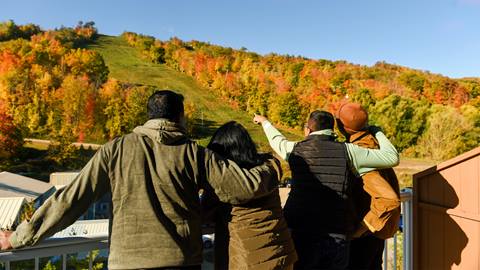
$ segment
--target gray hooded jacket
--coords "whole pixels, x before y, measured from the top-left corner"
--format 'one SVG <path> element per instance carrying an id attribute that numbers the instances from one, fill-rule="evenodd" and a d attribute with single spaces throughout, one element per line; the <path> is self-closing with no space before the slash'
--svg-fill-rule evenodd
<path id="1" fill-rule="evenodd" d="M 63 189 L 58 191 L 37 211 L 29 222 L 22 223 L 12 235 L 11 242 L 14 248 L 34 244 L 71 224 L 86 211 L 89 205 L 108 192 L 112 194 L 111 240 L 110 244 L 109 269 L 130 269 L 198 265 L 202 262 L 201 217 L 200 203 L 198 193 L 200 189 L 207 187 L 213 189 L 221 201 L 234 204 L 241 203 L 265 195 L 274 190 L 278 182 L 278 169 L 273 161 L 249 170 L 239 168 L 234 162 L 227 160 L 189 140 L 180 125 L 161 119 L 154 119 L 137 128 L 131 133 L 113 140 L 103 146 L 82 170 L 76 179 Z"/>

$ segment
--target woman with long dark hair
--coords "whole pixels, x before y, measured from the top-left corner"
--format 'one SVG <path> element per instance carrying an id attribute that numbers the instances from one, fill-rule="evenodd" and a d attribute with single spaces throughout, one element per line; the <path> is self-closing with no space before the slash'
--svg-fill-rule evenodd
<path id="1" fill-rule="evenodd" d="M 297 258 L 292 240 L 282 213 L 279 191 L 277 190 L 264 197 L 254 200 L 242 205 L 229 205 L 221 203 L 216 212 L 215 245 L 215 269 L 220 270 L 232 269 L 267 270 L 293 269 L 293 265 Z M 263 163 L 267 159 L 273 157 L 268 154 L 259 154 L 254 143 L 246 129 L 237 122 L 231 121 L 220 127 L 213 136 L 207 148 L 212 150 L 235 162 L 244 168 L 251 168 Z"/>

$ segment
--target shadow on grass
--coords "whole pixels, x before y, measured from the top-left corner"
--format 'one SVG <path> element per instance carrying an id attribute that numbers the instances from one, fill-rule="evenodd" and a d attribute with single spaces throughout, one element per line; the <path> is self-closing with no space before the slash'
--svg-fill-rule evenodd
<path id="1" fill-rule="evenodd" d="M 192 126 L 193 126 L 190 132 L 190 135 L 192 139 L 202 139 L 211 137 L 216 130 L 217 130 L 220 125 L 220 124 L 215 121 L 196 118 L 195 119 L 194 117 Z"/>

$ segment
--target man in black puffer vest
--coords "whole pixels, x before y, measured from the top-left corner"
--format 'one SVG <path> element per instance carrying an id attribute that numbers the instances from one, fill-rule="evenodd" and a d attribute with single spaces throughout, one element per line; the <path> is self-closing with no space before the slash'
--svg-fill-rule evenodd
<path id="1" fill-rule="evenodd" d="M 315 135 L 307 137 L 304 141 L 297 143 L 288 159 L 292 174 L 292 188 L 285 206 L 284 213 L 296 245 L 298 254 L 304 254 L 311 259 L 299 263 L 297 269 L 317 269 L 315 266 L 323 267 L 318 269 L 343 269 L 347 263 L 349 247 L 347 237 L 355 228 L 355 215 L 353 202 L 351 197 L 352 183 L 353 178 L 349 169 L 347 152 L 345 144 L 335 142 L 335 137 L 330 135 Z"/>
<path id="2" fill-rule="evenodd" d="M 380 145 L 380 149 L 368 149 L 347 143 L 340 143 L 335 141 L 336 136 L 333 131 L 334 121 L 332 114 L 324 111 L 315 111 L 311 113 L 305 128 L 306 139 L 300 142 L 289 142 L 264 116 L 255 116 L 254 121 L 262 125 L 272 147 L 283 159 L 288 160 L 292 173 L 292 188 L 284 209 L 284 214 L 292 234 L 299 259 L 295 265 L 295 269 L 344 269 L 348 266 L 349 246 L 349 241 L 348 237 L 356 227 L 354 210 L 351 193 L 354 184 L 359 185 L 355 180 L 354 175 L 376 168 L 392 167 L 398 164 L 398 153 L 382 132 L 376 132 L 376 137 Z"/>

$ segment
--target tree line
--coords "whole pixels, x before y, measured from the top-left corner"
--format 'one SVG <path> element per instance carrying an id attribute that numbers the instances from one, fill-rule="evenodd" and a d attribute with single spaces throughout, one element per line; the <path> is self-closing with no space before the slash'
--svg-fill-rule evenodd
<path id="1" fill-rule="evenodd" d="M 315 109 L 323 109 L 334 111 L 345 98 L 361 103 L 369 110 L 372 123 L 381 125 L 400 151 L 407 155 L 443 160 L 478 146 L 480 141 L 480 78 L 453 79 L 439 75 L 381 62 L 370 67 L 352 64 L 344 61 L 314 60 L 302 57 L 276 54 L 260 55 L 243 48 L 238 50 L 196 41 L 185 42 L 175 37 L 165 42 L 149 36 L 126 32 L 121 36 L 148 61 L 165 65 L 193 77 L 198 83 L 235 107 L 250 113 L 267 114 L 272 121 L 289 127 L 300 128 L 309 112 Z M 79 22 L 76 26 L 45 30 L 34 24 L 16 25 L 12 20 L 0 24 L 0 146 L 0 155 L 12 155 L 21 143 L 21 137 L 51 138 L 66 146 L 73 141 L 102 142 L 130 131 L 135 126 L 146 120 L 144 105 L 149 95 L 154 91 L 154 87 L 126 83 L 109 78 L 109 70 L 100 54 L 85 47 L 98 37 L 98 31 L 93 22 Z M 191 117 L 194 110 L 193 104 L 188 104 L 187 113 Z"/>
<path id="2" fill-rule="evenodd" d="M 262 55 L 251 52 L 244 48 L 234 49 L 197 41 L 185 41 L 175 38 L 165 41 L 158 40 L 153 37 L 125 31 L 122 36 L 130 45 L 138 49 L 147 60 L 158 63 L 163 63 L 195 78 L 197 82 L 225 100 L 235 107 L 250 113 L 259 113 L 268 115 L 273 122 L 300 129 L 309 112 L 316 109 L 324 109 L 334 112 L 345 99 L 361 103 L 369 110 L 371 123 L 382 126 L 397 148 L 406 155 L 441 160 L 449 158 L 478 146 L 480 142 L 480 78 L 453 79 L 440 75 L 383 62 L 379 62 L 372 66 L 355 65 L 344 61 L 315 60 L 297 56 L 272 54 Z"/>

